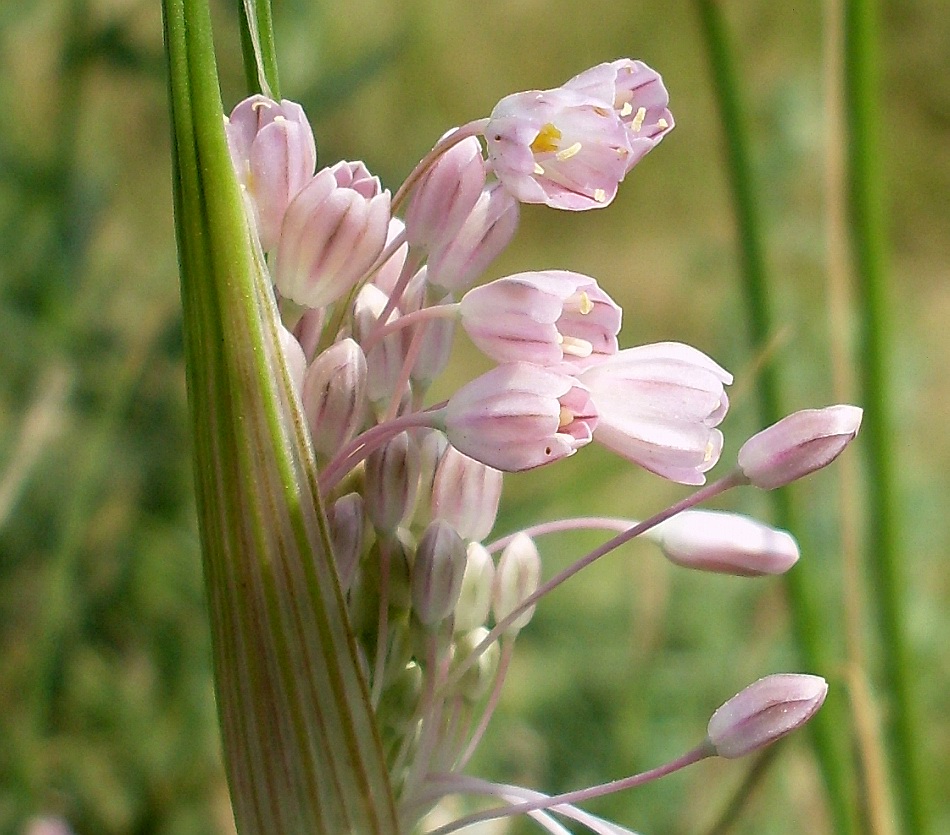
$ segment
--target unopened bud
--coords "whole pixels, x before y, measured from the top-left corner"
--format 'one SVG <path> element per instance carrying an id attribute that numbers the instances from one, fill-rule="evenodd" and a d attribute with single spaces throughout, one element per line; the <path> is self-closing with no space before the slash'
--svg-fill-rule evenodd
<path id="1" fill-rule="evenodd" d="M 368 415 L 367 380 L 367 364 L 361 348 L 353 339 L 348 338 L 335 343 L 317 356 L 307 371 L 303 388 L 303 404 L 308 421 L 315 450 L 321 455 L 329 457 L 337 453 L 344 444 L 353 438 Z"/>
<path id="2" fill-rule="evenodd" d="M 678 514 L 650 530 L 646 535 L 657 543 L 670 561 L 687 568 L 743 576 L 753 576 L 784 573 L 792 567 L 799 558 L 798 546 L 790 534 L 741 515 L 719 511 L 691 510 Z"/>
<path id="3" fill-rule="evenodd" d="M 384 338 L 369 350 L 367 357 L 367 373 L 368 395 L 373 404 L 383 404 L 383 411 L 395 394 L 394 390 L 402 368 L 407 347 L 403 330 L 398 330 Z M 354 330 L 357 341 L 363 343 L 374 329 L 377 321 L 388 301 L 387 295 L 375 285 L 365 284 L 357 295 L 353 305 L 354 317 Z M 400 313 L 397 307 L 389 316 L 388 322 L 392 322 L 399 318 Z M 406 392 L 399 392 L 399 398 Z"/>
<path id="4" fill-rule="evenodd" d="M 517 609 L 521 603 L 537 590 L 540 580 L 540 555 L 532 539 L 524 533 L 515 536 L 503 551 L 496 570 L 493 592 L 493 610 L 496 623 L 500 622 Z M 506 634 L 515 635 L 529 622 L 536 607 L 531 605 L 511 622 L 505 630 Z"/>
<path id="5" fill-rule="evenodd" d="M 279 340 L 292 384 L 298 393 L 302 391 L 307 365 L 305 356 L 301 345 L 292 333 L 283 326 L 279 324 Z"/>
<path id="6" fill-rule="evenodd" d="M 503 477 L 501 472 L 469 457 L 449 445 L 442 456 L 435 473 L 432 490 L 432 516 L 447 520 L 463 538 L 468 540 L 481 541 L 489 534 L 495 522 L 501 495 Z"/>
<path id="7" fill-rule="evenodd" d="M 484 546 L 477 542 L 470 542 L 467 548 L 467 558 L 458 601 L 456 605 L 454 625 L 456 632 L 466 632 L 484 625 L 491 608 L 495 569 L 491 555 Z"/>
<path id="8" fill-rule="evenodd" d="M 466 552 L 465 543 L 451 525 L 442 520 L 435 520 L 426 529 L 417 547 L 411 573 L 411 587 L 413 607 L 420 622 L 426 626 L 432 626 L 441 622 L 452 613 L 458 600 L 466 563 Z"/>
<path id="9" fill-rule="evenodd" d="M 500 655 L 499 645 L 496 641 L 488 646 L 462 676 L 457 686 L 460 694 L 470 702 L 475 702 L 484 696 L 495 679 Z M 463 663 L 488 635 L 488 630 L 483 627 L 478 627 L 457 638 L 455 655 L 456 663 Z"/>
<path id="10" fill-rule="evenodd" d="M 801 674 L 776 674 L 760 679 L 723 704 L 712 716 L 707 727 L 707 740 L 717 755 L 726 758 L 738 758 L 767 745 L 805 724 L 819 709 L 825 698 L 828 688 L 825 680 L 817 676 Z"/>
<path id="11" fill-rule="evenodd" d="M 406 432 L 402 432 L 371 453 L 366 459 L 364 495 L 368 514 L 376 530 L 382 533 L 394 533 L 412 510 L 416 495 L 419 477 L 419 457 L 415 443 Z"/>
<path id="12" fill-rule="evenodd" d="M 327 512 L 330 538 L 341 587 L 344 592 L 351 587 L 363 551 L 365 522 L 363 497 L 358 493 L 349 493 L 336 500 L 330 507 Z"/>
<path id="13" fill-rule="evenodd" d="M 860 426 L 863 412 L 859 407 L 848 405 L 837 405 L 821 409 L 800 411 L 786 417 L 750 438 L 738 452 L 738 466 L 750 483 L 759 488 L 768 490 L 783 486 L 830 464 L 855 437 Z"/>

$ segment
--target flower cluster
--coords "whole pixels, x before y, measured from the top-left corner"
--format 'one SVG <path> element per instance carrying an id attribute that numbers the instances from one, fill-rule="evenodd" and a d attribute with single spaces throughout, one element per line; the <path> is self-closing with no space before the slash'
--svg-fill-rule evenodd
<path id="1" fill-rule="evenodd" d="M 785 572 L 799 558 L 792 536 L 739 516 L 686 509 L 730 487 L 750 483 L 769 490 L 826 464 L 855 436 L 861 411 L 847 406 L 793 416 L 747 443 L 735 471 L 647 521 L 590 519 L 558 520 L 490 542 L 501 495 L 503 474 L 550 464 L 595 441 L 660 477 L 699 487 L 720 456 L 730 374 L 696 348 L 673 342 L 620 348 L 621 309 L 594 277 L 558 269 L 524 272 L 478 284 L 485 269 L 515 235 L 521 202 L 577 211 L 607 206 L 626 175 L 673 127 L 666 90 L 658 74 L 639 61 L 619 60 L 592 68 L 553 90 L 523 92 L 502 99 L 489 117 L 447 132 L 393 196 L 361 162 L 340 162 L 318 171 L 312 129 L 298 104 L 255 96 L 237 105 L 226 126 L 230 150 L 282 312 L 284 357 L 309 424 L 337 571 L 362 658 L 404 829 L 411 830 L 447 794 L 491 795 L 502 804 L 481 817 L 527 812 L 548 832 L 565 832 L 553 815 L 570 817 L 595 832 L 624 832 L 572 805 L 618 785 L 552 798 L 521 788 L 488 783 L 462 774 L 493 713 L 518 632 L 529 622 L 538 598 L 576 571 L 637 534 L 649 534 L 673 563 L 745 575 Z M 811 677 L 790 676 L 773 680 L 716 712 L 706 741 L 681 764 L 714 754 L 734 757 L 790 731 L 818 709 L 825 692 Z M 563 574 L 544 582 L 536 537 L 572 527 L 601 528 L 618 535 Z M 426 401 L 429 388 L 446 366 L 457 326 L 496 365 L 436 405 Z M 431 831 L 446 833 L 475 820 L 471 816 Z"/>

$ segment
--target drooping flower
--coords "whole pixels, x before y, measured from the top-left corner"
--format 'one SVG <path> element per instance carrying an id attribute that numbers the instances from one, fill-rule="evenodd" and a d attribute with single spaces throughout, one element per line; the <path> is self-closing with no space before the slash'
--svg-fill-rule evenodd
<path id="1" fill-rule="evenodd" d="M 599 417 L 596 433 L 597 441 L 648 470 L 676 482 L 687 484 L 703 484 L 705 474 L 718 460 L 722 445 L 722 436 L 717 427 L 729 407 L 723 386 L 732 382 L 732 376 L 702 352 L 681 343 L 658 343 L 623 350 L 602 359 L 577 376 L 589 389 Z"/>

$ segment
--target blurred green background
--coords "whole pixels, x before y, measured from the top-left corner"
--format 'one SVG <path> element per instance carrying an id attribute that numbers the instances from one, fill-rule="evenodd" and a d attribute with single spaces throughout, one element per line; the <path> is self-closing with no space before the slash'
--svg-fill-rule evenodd
<path id="1" fill-rule="evenodd" d="M 79 835 L 227 833 L 231 822 L 219 756 L 189 459 L 159 3 L 137 0 L 5 1 L 0 10 L 0 235 L 0 742 L 0 833 L 22 833 L 33 815 L 62 815 Z M 696 344 L 736 374 L 724 461 L 758 425 L 751 391 L 760 358 L 749 350 L 737 277 L 735 229 L 723 163 L 723 135 L 694 4 L 648 1 L 463 0 L 279 0 L 274 8 L 284 96 L 303 101 L 315 126 L 323 163 L 361 158 L 393 189 L 446 128 L 485 115 L 506 92 L 557 84 L 592 64 L 622 56 L 640 57 L 664 74 L 678 128 L 630 176 L 610 209 L 575 216 L 528 206 L 516 242 L 491 270 L 492 277 L 522 269 L 560 267 L 594 274 L 625 307 L 624 346 L 671 338 Z M 609 557 L 544 602 L 522 638 L 501 708 L 473 771 L 555 792 L 629 774 L 673 758 L 701 738 L 711 710 L 764 673 L 797 668 L 781 581 L 697 575 L 669 566 L 648 546 L 634 544 Z M 882 147 L 885 160 L 889 255 L 893 279 L 895 432 L 907 590 L 906 613 L 937 832 L 950 832 L 946 776 L 950 768 L 950 573 L 947 569 L 950 367 L 950 18 L 940 0 L 893 0 L 882 5 Z M 822 4 L 755 1 L 725 5 L 750 112 L 770 268 L 779 279 L 773 300 L 787 409 L 832 403 L 832 345 L 848 344 L 852 319 L 828 320 Z M 557 515 L 589 513 L 643 517 L 685 492 L 589 448 L 557 468 L 508 478 L 498 532 Z M 749 762 L 707 762 L 652 786 L 592 804 L 592 810 L 651 835 L 709 832 L 748 772 Z M 798 534 L 806 566 L 822 587 L 826 635 L 840 665 L 819 672 L 840 688 L 851 669 L 844 653 L 844 601 L 866 601 L 868 588 L 845 582 L 838 520 L 842 473 L 832 470 L 794 488 L 806 514 Z M 730 831 L 738 833 L 831 833 L 813 757 L 804 738 L 784 742 Z M 226 110 L 244 95 L 235 9 L 218 2 L 216 30 Z M 858 713 L 870 726 L 889 709 L 878 688 L 878 651 L 869 628 L 858 663 L 869 687 Z M 593 537 L 565 537 L 541 543 L 548 574 L 598 541 Z M 724 506 L 764 515 L 763 499 L 749 491 Z M 480 361 L 459 350 L 452 384 L 469 377 Z M 875 545 L 859 541 L 858 560 Z"/>

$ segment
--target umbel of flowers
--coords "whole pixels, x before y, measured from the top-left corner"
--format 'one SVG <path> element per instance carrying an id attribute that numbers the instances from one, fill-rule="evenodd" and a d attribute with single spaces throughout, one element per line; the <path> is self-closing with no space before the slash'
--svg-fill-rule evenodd
<path id="1" fill-rule="evenodd" d="M 660 76 L 641 62 L 623 59 L 593 67 L 552 90 L 520 92 L 500 100 L 490 117 L 447 132 L 393 196 L 361 162 L 343 161 L 317 171 L 313 131 L 298 104 L 255 96 L 239 103 L 225 124 L 231 155 L 282 315 L 284 356 L 310 430 L 336 568 L 384 748 L 402 831 L 424 827 L 427 814 L 449 795 L 483 796 L 495 805 L 426 830 L 441 835 L 486 818 L 525 813 L 548 832 L 566 832 L 556 817 L 570 818 L 597 834 L 628 831 L 582 811 L 582 800 L 641 784 L 707 756 L 739 757 L 799 727 L 819 708 L 827 688 L 822 678 L 775 674 L 755 683 L 714 712 L 704 741 L 684 757 L 646 773 L 553 798 L 530 789 L 491 783 L 464 773 L 499 699 L 516 640 L 543 595 L 601 556 L 641 533 L 655 541 L 671 562 L 692 568 L 747 576 L 788 571 L 800 554 L 791 536 L 744 517 L 689 508 L 743 483 L 771 490 L 830 463 L 856 435 L 862 412 L 851 405 L 797 413 L 747 441 L 732 472 L 706 486 L 706 474 L 719 460 L 731 375 L 703 352 L 677 341 L 620 348 L 621 309 L 593 276 L 550 268 L 479 283 L 484 270 L 516 234 L 520 203 L 540 203 L 570 212 L 607 207 L 627 174 L 675 125 Z M 647 520 L 588 518 L 554 520 L 493 540 L 504 473 L 550 465 L 595 441 L 658 476 L 699 489 Z M 560 574 L 545 580 L 537 538 L 575 528 L 596 528 L 616 535 Z M 490 371 L 459 386 L 446 402 L 430 403 L 427 391 L 443 371 L 458 329 L 496 365 Z"/>

